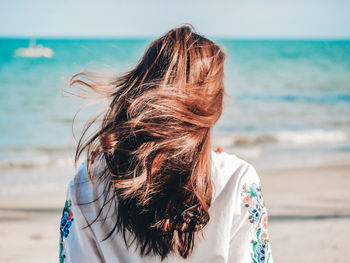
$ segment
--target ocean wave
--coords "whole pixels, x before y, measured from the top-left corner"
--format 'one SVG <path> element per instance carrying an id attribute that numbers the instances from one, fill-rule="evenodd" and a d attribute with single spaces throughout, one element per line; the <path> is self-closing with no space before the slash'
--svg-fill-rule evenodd
<path id="1" fill-rule="evenodd" d="M 235 132 L 223 134 L 214 134 L 213 140 L 213 144 L 223 147 L 241 147 L 248 146 L 251 148 L 249 152 L 245 152 L 246 155 L 253 156 L 259 156 L 261 152 L 260 146 L 265 144 L 282 145 L 280 146 L 291 145 L 333 144 L 350 143 L 350 131 L 332 130 L 316 130 L 284 131 L 255 131 Z M 0 160 L 0 170 L 13 169 L 34 169 L 59 167 L 74 167 L 73 152 L 68 154 L 62 154 L 55 152 L 55 148 L 36 147 L 31 149 L 32 152 L 23 156 L 18 155 Z M 21 148 L 17 151 L 29 150 L 30 148 Z M 70 148 L 62 147 L 61 150 L 71 150 Z M 41 152 L 39 155 L 37 151 Z"/>
<path id="2" fill-rule="evenodd" d="M 217 136 L 213 140 L 218 144 L 228 147 L 237 146 L 245 146 L 265 144 L 293 145 L 299 145 L 339 143 L 346 142 L 350 141 L 350 132 L 345 131 L 331 130 L 304 130 L 302 131 L 268 131 L 236 132 L 228 134 Z"/>
<path id="3" fill-rule="evenodd" d="M 72 146 L 74 145 L 63 145 L 57 146 L 59 145 L 48 146 L 50 145 L 45 146 L 41 145 L 27 146 L 22 146 L 2 147 L 3 152 L 4 151 L 21 152 L 29 152 L 44 153 L 48 153 L 67 152 L 71 152 L 75 150 L 76 149 Z"/>
<path id="4" fill-rule="evenodd" d="M 337 102 L 346 103 L 350 103 L 350 94 L 345 93 L 343 94 L 326 94 L 298 95 L 300 94 L 294 95 L 267 95 L 263 94 L 251 95 L 240 95 L 236 96 L 236 99 L 240 101 L 264 101 L 270 102 L 281 101 L 292 102 L 315 103 L 339 103 Z"/>
<path id="5" fill-rule="evenodd" d="M 35 169 L 39 168 L 56 167 L 62 167 L 73 166 L 74 162 L 72 158 L 56 158 L 44 156 L 40 156 L 29 159 L 10 159 L 0 160 L 0 170 L 11 169 L 17 168 L 20 169 Z"/>

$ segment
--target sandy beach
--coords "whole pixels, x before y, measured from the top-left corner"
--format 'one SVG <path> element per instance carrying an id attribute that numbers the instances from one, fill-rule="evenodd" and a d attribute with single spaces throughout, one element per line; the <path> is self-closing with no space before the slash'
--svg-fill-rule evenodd
<path id="1" fill-rule="evenodd" d="M 264 197 L 268 208 L 270 219 L 269 224 L 271 245 L 275 262 L 293 263 L 298 262 L 344 262 L 346 248 L 350 239 L 350 194 L 348 188 L 350 184 L 350 163 L 345 160 L 321 165 L 297 168 L 289 168 L 260 172 Z M 0 242 L 0 262 L 13 262 L 40 263 L 57 262 L 58 256 L 59 221 L 63 204 L 65 200 L 65 185 L 68 181 L 67 177 L 50 193 L 13 195 L 9 197 L 2 196 L 0 206 L 0 234 L 2 242 Z"/>
<path id="2" fill-rule="evenodd" d="M 323 166 L 281 170 L 262 174 L 262 181 L 265 193 L 265 198 L 270 214 L 270 232 L 271 244 L 274 256 L 276 262 L 344 262 L 344 252 L 350 239 L 350 195 L 348 190 L 350 183 L 350 162 L 334 163 Z"/>

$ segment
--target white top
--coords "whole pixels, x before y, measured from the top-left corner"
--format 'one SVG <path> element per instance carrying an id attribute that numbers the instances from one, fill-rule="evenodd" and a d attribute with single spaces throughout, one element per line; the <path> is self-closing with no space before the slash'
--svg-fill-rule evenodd
<path id="1" fill-rule="evenodd" d="M 210 220 L 203 230 L 204 239 L 196 237 L 193 252 L 187 259 L 183 259 L 177 254 L 171 254 L 162 262 L 166 263 L 177 262 L 207 262 L 224 263 L 228 262 L 243 263 L 262 263 L 273 262 L 268 239 L 267 222 L 267 214 L 260 187 L 260 180 L 254 168 L 248 163 L 232 155 L 223 152 L 217 153 L 212 151 L 212 162 L 211 169 L 214 188 L 213 199 L 209 210 Z M 103 192 L 103 185 L 90 182 L 87 175 L 86 164 L 83 163 L 74 179 L 70 182 L 67 193 L 67 200 L 63 212 L 60 228 L 60 263 L 66 262 L 81 263 L 95 262 L 119 263 L 130 262 L 134 263 L 161 262 L 160 257 L 154 256 L 147 256 L 141 257 L 137 249 L 133 244 L 128 250 L 125 245 L 124 240 L 120 234 L 115 232 L 110 238 L 104 240 L 106 236 L 114 225 L 112 213 L 107 207 L 97 221 L 87 228 L 87 222 L 91 222 L 95 219 L 102 204 L 98 198 Z M 79 195 L 79 206 L 77 201 Z"/>

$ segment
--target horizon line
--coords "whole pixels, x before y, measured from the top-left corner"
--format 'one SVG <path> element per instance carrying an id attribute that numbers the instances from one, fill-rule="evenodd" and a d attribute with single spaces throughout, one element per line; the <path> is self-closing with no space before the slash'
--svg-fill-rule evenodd
<path id="1" fill-rule="evenodd" d="M 55 36 L 49 36 L 39 35 L 35 36 L 15 35 L 0 35 L 0 39 L 30 39 L 53 40 L 148 40 L 150 41 L 159 38 L 160 36 L 114 36 L 62 36 L 59 35 Z M 324 37 L 326 36 L 320 37 L 289 37 L 263 36 L 252 37 L 242 36 L 214 36 L 206 35 L 206 37 L 218 40 L 223 40 L 223 41 L 227 40 L 248 41 L 349 41 L 350 37 L 341 36 L 337 37 Z"/>

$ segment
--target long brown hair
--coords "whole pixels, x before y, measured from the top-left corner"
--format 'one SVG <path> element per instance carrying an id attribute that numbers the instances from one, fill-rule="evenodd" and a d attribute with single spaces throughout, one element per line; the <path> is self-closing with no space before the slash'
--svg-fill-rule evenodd
<path id="1" fill-rule="evenodd" d="M 104 163 L 105 168 L 98 176 L 107 180 L 116 200 L 116 224 L 109 236 L 116 230 L 123 234 L 125 243 L 129 247 L 131 242 L 136 242 L 142 255 L 155 254 L 164 259 L 170 252 L 177 252 L 184 258 L 188 257 L 193 250 L 195 234 L 200 233 L 209 220 L 209 209 L 212 197 L 212 185 L 210 172 L 211 154 L 211 129 L 222 114 L 223 97 L 224 93 L 223 76 L 225 55 L 220 47 L 213 42 L 195 32 L 191 25 L 185 24 L 171 30 L 151 43 L 135 68 L 107 83 L 88 81 L 89 74 L 82 72 L 72 77 L 71 85 L 79 84 L 110 98 L 109 106 L 104 115 L 99 129 L 92 135 L 86 136 L 91 123 L 85 129 L 79 141 L 76 153 L 76 163 L 83 152 L 87 154 L 87 165 L 89 176 L 93 176 L 91 167 L 94 162 Z M 134 239 L 128 240 L 125 234 L 128 230 Z"/>

